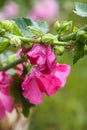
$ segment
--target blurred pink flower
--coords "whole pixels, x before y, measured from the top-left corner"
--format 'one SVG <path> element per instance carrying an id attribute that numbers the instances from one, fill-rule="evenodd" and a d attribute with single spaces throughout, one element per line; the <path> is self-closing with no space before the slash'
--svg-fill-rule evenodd
<path id="1" fill-rule="evenodd" d="M 57 4 L 56 0 L 38 0 L 38 1 L 31 11 L 30 10 L 29 14 L 26 16 L 33 19 L 34 20 L 47 20 L 52 19 L 57 17 L 58 13 L 58 2 Z"/>
<path id="2" fill-rule="evenodd" d="M 23 91 L 23 96 L 28 99 L 30 103 L 35 104 L 39 104 L 41 103 L 43 99 L 43 95 L 44 93 L 48 95 L 49 96 L 50 96 L 56 93 L 59 89 L 60 88 L 64 86 L 66 82 L 67 76 L 69 75 L 70 71 L 70 67 L 69 65 L 61 64 L 56 64 L 54 68 L 51 69 L 49 73 L 45 71 L 44 70 L 44 74 L 43 71 L 40 71 L 39 67 L 36 67 L 32 69 L 30 75 L 27 75 L 24 80 L 22 84 L 22 88 L 24 92 Z"/>
<path id="3" fill-rule="evenodd" d="M 19 12 L 19 8 L 17 4 L 15 2 L 11 1 L 7 3 L 3 8 L 0 13 L 0 18 L 4 19 L 3 20 L 15 17 L 17 16 Z"/>
<path id="4" fill-rule="evenodd" d="M 10 85 L 13 81 L 11 77 L 7 74 L 4 72 L 0 72 L 0 119 L 2 119 L 6 114 L 6 112 L 11 112 L 13 109 L 13 101 L 9 93 L 9 89 Z"/>

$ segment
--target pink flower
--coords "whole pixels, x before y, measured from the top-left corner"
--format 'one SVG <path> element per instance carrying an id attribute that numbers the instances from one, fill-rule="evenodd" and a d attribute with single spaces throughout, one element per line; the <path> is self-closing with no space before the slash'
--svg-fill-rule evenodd
<path id="1" fill-rule="evenodd" d="M 6 114 L 6 112 L 11 112 L 13 109 L 13 101 L 9 93 L 9 89 L 10 85 L 13 81 L 11 77 L 7 74 L 4 72 L 0 72 L 0 119 L 2 119 Z"/>
<path id="2" fill-rule="evenodd" d="M 33 68 L 31 71 L 30 75 L 27 75 L 24 80 L 22 84 L 22 88 L 24 92 L 23 91 L 23 96 L 28 99 L 30 103 L 35 104 L 39 104 L 41 103 L 43 99 L 43 95 L 44 93 L 49 96 L 50 96 L 56 93 L 59 89 L 60 88 L 64 86 L 66 82 L 67 76 L 69 75 L 70 71 L 70 66 L 68 65 L 62 64 L 64 65 L 60 64 L 56 64 L 54 68 L 52 68 L 49 72 L 45 71 L 40 71 L 40 68 L 38 67 Z"/>
<path id="3" fill-rule="evenodd" d="M 14 2 L 12 1 L 11 1 L 7 3 L 1 11 L 0 14 L 0 18 L 4 19 L 3 20 L 15 17 L 18 15 L 19 9 L 18 5 Z"/>
<path id="4" fill-rule="evenodd" d="M 43 20 L 52 19 L 56 17 L 58 13 L 58 2 L 57 4 L 56 0 L 39 0 L 31 11 L 27 16 L 28 17 L 33 19 L 34 20 Z"/>
<path id="5" fill-rule="evenodd" d="M 42 66 L 46 68 L 50 68 L 50 65 L 52 67 L 54 63 L 55 65 L 55 56 L 53 52 L 52 51 L 51 47 L 49 45 L 35 44 L 34 44 L 32 48 L 27 50 L 23 50 L 24 54 L 27 56 L 30 61 L 31 64 L 36 65 L 37 65 L 42 68 Z"/>
<path id="6" fill-rule="evenodd" d="M 30 103 L 35 104 L 39 104 L 41 103 L 43 99 L 43 95 L 44 93 L 49 96 L 50 96 L 56 93 L 59 89 L 60 88 L 64 86 L 66 82 L 67 76 L 69 75 L 70 71 L 70 66 L 65 64 L 60 64 L 56 61 L 54 53 L 52 51 L 51 47 L 49 45 L 35 44 L 34 44 L 32 48 L 27 50 L 22 50 L 25 55 L 27 56 L 30 61 L 30 63 L 36 65 L 36 66 L 31 70 L 30 75 L 27 75 L 24 80 L 22 84 L 23 94 L 24 97 L 28 99 Z"/>

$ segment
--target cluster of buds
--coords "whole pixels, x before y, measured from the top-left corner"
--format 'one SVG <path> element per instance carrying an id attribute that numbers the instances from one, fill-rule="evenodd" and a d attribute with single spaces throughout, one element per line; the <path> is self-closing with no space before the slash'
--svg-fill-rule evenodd
<path id="1" fill-rule="evenodd" d="M 9 32 L 13 29 L 14 23 L 14 21 L 9 20 L 1 21 L 0 19 L 0 30 L 3 34 L 5 32 Z"/>
<path id="2" fill-rule="evenodd" d="M 72 21 L 65 21 L 60 24 L 59 21 L 55 21 L 57 22 L 54 24 L 54 27 L 57 32 L 64 33 L 71 31 L 72 27 Z"/>

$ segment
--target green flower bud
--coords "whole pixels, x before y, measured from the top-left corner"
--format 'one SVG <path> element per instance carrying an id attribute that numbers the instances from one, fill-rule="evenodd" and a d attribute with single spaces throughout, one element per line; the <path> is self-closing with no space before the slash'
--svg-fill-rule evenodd
<path id="1" fill-rule="evenodd" d="M 16 37 L 12 37 L 10 41 L 10 44 L 16 47 L 21 45 L 21 40 L 20 39 Z"/>
<path id="2" fill-rule="evenodd" d="M 27 60 L 27 56 L 23 53 L 21 52 L 20 54 L 21 58 L 25 60 L 26 62 Z"/>
<path id="3" fill-rule="evenodd" d="M 59 31 L 61 27 L 60 23 L 58 22 L 60 21 L 56 21 L 54 25 L 54 29 L 57 31 Z"/>
<path id="4" fill-rule="evenodd" d="M 72 27 L 72 21 L 64 21 L 61 25 L 61 31 L 63 32 L 67 32 L 71 31 Z"/>
<path id="5" fill-rule="evenodd" d="M 1 28 L 0 31 L 0 35 L 4 35 L 5 33 L 5 29 Z"/>
<path id="6" fill-rule="evenodd" d="M 31 33 L 32 33 L 36 36 L 38 37 L 43 36 L 43 34 L 42 30 L 33 26 L 28 26 L 27 28 L 29 29 Z"/>
<path id="7" fill-rule="evenodd" d="M 62 46 L 55 46 L 54 48 L 54 52 L 56 56 L 61 55 L 64 53 L 65 48 Z"/>
<path id="8" fill-rule="evenodd" d="M 22 43 L 21 47 L 22 45 L 22 48 L 27 49 L 31 48 L 32 47 L 32 43 L 24 43 L 26 42 Z"/>
<path id="9" fill-rule="evenodd" d="M 44 35 L 43 34 L 42 41 L 45 43 L 53 43 L 54 39 L 55 41 L 55 36 L 49 33 Z"/>
<path id="10" fill-rule="evenodd" d="M 5 20 L 3 23 L 3 28 L 8 32 L 9 32 L 13 29 L 14 23 L 14 22 L 9 20 Z"/>
<path id="11" fill-rule="evenodd" d="M 86 45 L 87 43 L 86 44 L 87 40 L 87 31 L 81 30 L 82 31 L 78 31 L 76 37 L 77 40 L 85 43 Z"/>

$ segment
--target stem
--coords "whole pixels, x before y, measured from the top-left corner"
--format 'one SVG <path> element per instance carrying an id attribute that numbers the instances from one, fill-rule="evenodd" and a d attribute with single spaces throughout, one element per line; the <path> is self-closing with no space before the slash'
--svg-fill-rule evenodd
<path id="1" fill-rule="evenodd" d="M 18 59 L 14 61 L 11 63 L 10 63 L 7 65 L 1 68 L 0 67 L 0 71 L 6 71 L 11 68 L 17 65 L 18 64 L 23 62 L 25 60 L 21 58 L 19 59 Z"/>
<path id="2" fill-rule="evenodd" d="M 43 41 L 41 37 L 40 37 L 36 39 L 32 38 L 28 38 L 20 36 L 15 36 L 17 37 L 23 42 L 26 42 L 27 44 L 34 43 L 39 44 L 37 43 L 42 44 L 46 44 L 55 45 L 64 46 L 68 46 L 72 45 L 72 42 L 68 42 L 58 41 L 54 41 L 51 43 L 50 43 Z M 6 38 L 9 38 L 9 36 L 6 36 Z M 12 36 L 14 36 L 13 34 Z M 21 43 L 23 44 L 25 43 Z"/>
<path id="3" fill-rule="evenodd" d="M 34 43 L 41 43 L 41 41 L 42 43 L 41 38 L 33 39 L 34 38 L 29 38 L 18 36 L 18 39 L 19 37 L 21 41 L 26 42 L 27 42 L 31 43 L 29 42 Z"/>
<path id="4" fill-rule="evenodd" d="M 73 41 L 69 42 L 63 42 L 59 41 L 57 42 L 53 42 L 53 45 L 64 46 L 71 46 L 75 44 L 73 44 L 74 42 Z"/>
<path id="5" fill-rule="evenodd" d="M 87 30 L 87 25 L 85 25 L 85 26 L 81 28 L 76 32 L 74 32 L 66 36 L 60 38 L 62 39 L 59 39 L 63 41 L 74 40 L 75 39 L 77 32 L 83 30 Z"/>

